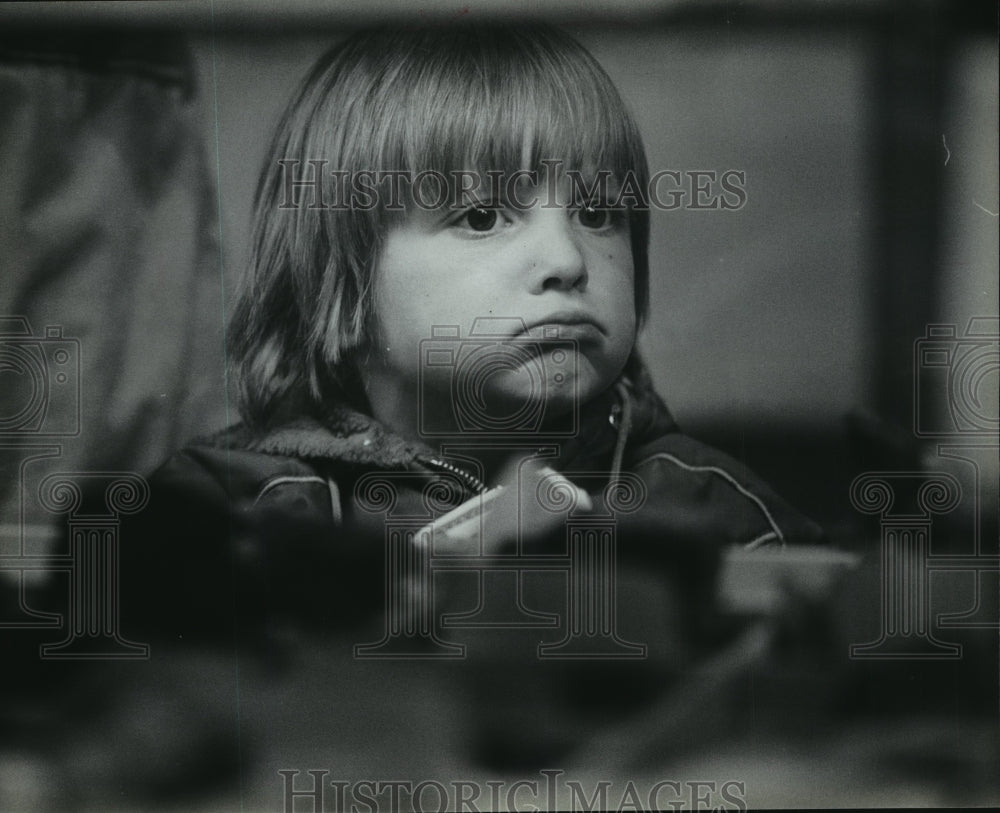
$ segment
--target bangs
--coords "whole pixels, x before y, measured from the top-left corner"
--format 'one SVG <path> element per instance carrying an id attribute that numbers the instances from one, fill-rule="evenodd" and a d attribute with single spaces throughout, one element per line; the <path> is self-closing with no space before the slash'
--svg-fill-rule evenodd
<path id="1" fill-rule="evenodd" d="M 537 27 L 527 31 L 515 28 L 462 26 L 411 32 L 385 32 L 383 41 L 363 56 L 367 81 L 363 100 L 347 114 L 361 117 L 364 127 L 345 127 L 348 132 L 364 132 L 370 137 L 339 152 L 343 159 L 354 153 L 347 169 L 415 174 L 431 171 L 453 180 L 455 173 L 473 171 L 480 174 L 536 171 L 541 176 L 554 161 L 561 171 L 572 170 L 587 176 L 608 173 L 620 182 L 631 172 L 643 184 L 648 173 L 640 135 L 615 86 L 596 60 L 572 38 L 557 30 Z"/>

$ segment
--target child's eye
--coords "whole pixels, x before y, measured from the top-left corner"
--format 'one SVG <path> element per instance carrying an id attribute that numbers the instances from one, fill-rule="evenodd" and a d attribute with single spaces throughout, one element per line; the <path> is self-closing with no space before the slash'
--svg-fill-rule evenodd
<path id="1" fill-rule="evenodd" d="M 580 208 L 577 213 L 578 222 L 586 229 L 597 230 L 605 229 L 616 225 L 622 222 L 624 218 L 624 213 L 621 209 L 612 208 L 602 204 L 590 204 Z"/>
<path id="2" fill-rule="evenodd" d="M 466 225 L 472 230 L 478 232 L 487 232 L 491 230 L 496 226 L 499 216 L 496 208 L 474 207 L 464 213 L 461 220 Z"/>
<path id="3" fill-rule="evenodd" d="M 486 202 L 473 204 L 453 218 L 448 223 L 449 227 L 462 232 L 467 236 L 484 237 L 497 233 L 513 225 L 516 219 L 501 203 Z"/>

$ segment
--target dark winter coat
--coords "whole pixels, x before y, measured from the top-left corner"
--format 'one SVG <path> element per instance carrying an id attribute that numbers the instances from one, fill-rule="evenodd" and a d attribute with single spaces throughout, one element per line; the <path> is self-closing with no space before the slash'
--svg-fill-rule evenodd
<path id="1" fill-rule="evenodd" d="M 340 628 L 368 619 L 385 606 L 385 515 L 359 505 L 357 489 L 363 477 L 378 472 L 397 478 L 396 513 L 417 516 L 429 510 L 422 496 L 428 486 L 445 485 L 454 505 L 487 488 L 465 462 L 397 436 L 369 416 L 340 407 L 321 419 L 301 418 L 255 433 L 240 425 L 179 451 L 153 475 L 151 505 L 122 533 L 122 616 L 136 635 L 189 640 L 263 634 L 275 625 L 291 624 L 311 629 Z M 758 547 L 822 541 L 821 529 L 794 511 L 738 462 L 680 432 L 642 371 L 634 380 L 625 379 L 584 408 L 577 437 L 560 442 L 552 466 L 590 491 L 598 491 L 603 471 L 606 480 L 621 473 L 638 476 L 646 492 L 640 508 L 618 520 L 618 555 L 622 561 L 679 571 L 692 595 L 709 593 L 719 552 L 729 546 Z"/>

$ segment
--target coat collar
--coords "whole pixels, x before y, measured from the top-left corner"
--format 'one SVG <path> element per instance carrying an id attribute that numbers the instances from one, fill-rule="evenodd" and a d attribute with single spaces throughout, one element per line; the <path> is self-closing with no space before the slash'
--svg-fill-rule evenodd
<path id="1" fill-rule="evenodd" d="M 245 450 L 309 460 L 324 460 L 389 469 L 406 467 L 437 454 L 431 446 L 401 437 L 370 416 L 346 406 L 336 406 L 321 418 L 301 417 L 256 431 L 242 424 L 237 424 L 205 440 L 206 444 L 216 448 Z M 607 467 L 622 432 L 629 447 L 677 429 L 668 410 L 653 388 L 650 376 L 637 354 L 633 354 L 618 382 L 581 409 L 579 433 L 560 445 L 559 468 L 581 470 Z M 622 421 L 623 414 L 629 415 L 628 423 Z"/>

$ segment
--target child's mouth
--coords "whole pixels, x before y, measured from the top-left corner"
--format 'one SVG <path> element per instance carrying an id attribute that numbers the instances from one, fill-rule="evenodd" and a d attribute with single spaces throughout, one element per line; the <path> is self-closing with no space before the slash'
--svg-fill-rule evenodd
<path id="1" fill-rule="evenodd" d="M 569 312 L 553 314 L 529 325 L 525 334 L 534 339 L 544 340 L 549 339 L 558 340 L 593 341 L 601 338 L 605 333 L 603 327 L 593 318 L 583 312 Z"/>
<path id="2" fill-rule="evenodd" d="M 538 339 L 543 342 L 548 339 L 591 343 L 600 340 L 604 333 L 594 322 L 573 322 L 571 323 L 544 323 L 528 330 L 528 335 L 532 338 Z"/>

